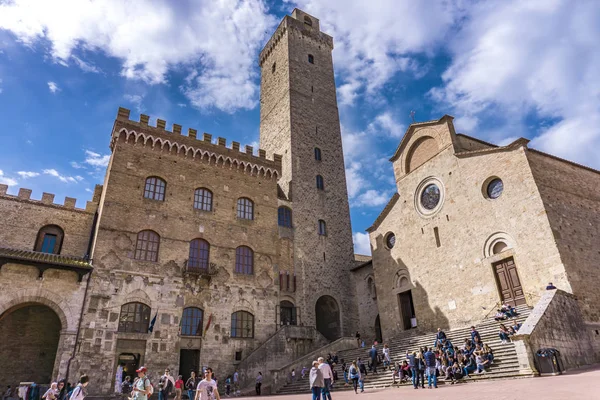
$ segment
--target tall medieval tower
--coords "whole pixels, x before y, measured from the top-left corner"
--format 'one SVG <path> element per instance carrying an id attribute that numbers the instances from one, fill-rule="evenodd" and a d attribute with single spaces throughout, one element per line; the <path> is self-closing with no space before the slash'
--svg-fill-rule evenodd
<path id="1" fill-rule="evenodd" d="M 279 182 L 279 205 L 292 209 L 293 228 L 289 230 L 280 229 L 281 236 L 290 238 L 291 265 L 282 267 L 292 269 L 296 276 L 296 290 L 284 299 L 294 302 L 300 313 L 300 321 L 305 325 L 313 325 L 329 339 L 352 334 L 357 324 L 357 309 L 354 300 L 354 289 L 351 284 L 350 269 L 354 264 L 353 244 L 338 110 L 332 58 L 333 38 L 320 31 L 319 20 L 296 8 L 290 16 L 285 16 L 274 34 L 261 52 L 259 62 L 261 69 L 261 98 L 260 147 L 269 152 L 283 155 L 282 176 Z"/>

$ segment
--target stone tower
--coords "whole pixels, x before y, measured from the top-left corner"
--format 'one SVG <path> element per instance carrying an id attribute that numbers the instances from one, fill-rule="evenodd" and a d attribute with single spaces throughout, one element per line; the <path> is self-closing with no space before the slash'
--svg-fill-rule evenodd
<path id="1" fill-rule="evenodd" d="M 357 310 L 353 302 L 354 289 L 350 283 L 350 270 L 354 262 L 352 235 L 338 110 L 332 58 L 333 38 L 320 31 L 319 20 L 296 8 L 290 16 L 285 16 L 274 34 L 261 52 L 259 62 L 261 69 L 261 103 L 260 146 L 269 152 L 283 155 L 282 176 L 280 180 L 279 205 L 291 208 L 293 213 L 293 228 L 289 234 L 293 245 L 293 259 L 291 267 L 297 278 L 296 291 L 290 295 L 299 309 L 303 325 L 314 325 L 329 339 L 352 334 L 356 326 Z"/>

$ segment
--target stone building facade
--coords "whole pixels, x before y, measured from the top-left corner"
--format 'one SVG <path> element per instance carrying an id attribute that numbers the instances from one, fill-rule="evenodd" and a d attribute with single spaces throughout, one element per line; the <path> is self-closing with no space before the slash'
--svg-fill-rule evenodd
<path id="1" fill-rule="evenodd" d="M 64 205 L 53 205 L 53 195 L 44 194 L 40 201 L 30 199 L 31 191 L 22 188 L 18 196 L 6 195 L 6 187 L 0 187 L 0 228 L 0 331 L 10 339 L 0 345 L 1 384 L 32 380 L 44 383 L 68 375 L 71 381 L 84 372 L 92 377 L 91 394 L 107 394 L 113 391 L 117 366 L 123 362 L 127 375 L 135 376 L 135 367 L 146 364 L 154 381 L 166 367 L 185 376 L 210 364 L 222 379 L 239 365 L 250 371 L 271 365 L 261 352 L 282 348 L 282 355 L 301 356 L 328 341 L 353 334 L 359 325 L 351 270 L 355 265 L 331 52 L 333 39 L 319 30 L 319 20 L 296 9 L 291 16 L 286 16 L 261 54 L 261 149 L 255 149 L 190 129 L 185 134 L 177 123 L 168 129 L 164 120 L 158 119 L 155 126 L 149 125 L 150 117 L 130 118 L 130 111 L 120 107 L 110 137 L 111 156 L 103 185 L 98 187 L 85 210 L 74 209 L 75 199 L 66 198 Z M 35 353 L 43 354 L 41 372 L 32 374 L 26 369 L 35 363 Z M 32 337 L 45 337 L 20 346 L 19 325 Z M 3 374 L 15 365 L 13 355 L 18 355 L 19 363 L 8 376 Z M 280 329 L 288 325 L 304 325 L 296 329 Z"/>
<path id="2" fill-rule="evenodd" d="M 392 158 L 397 191 L 369 230 L 373 256 L 373 266 L 384 338 L 402 335 L 411 330 L 434 331 L 438 326 L 446 329 L 463 326 L 480 320 L 501 302 L 535 305 L 548 282 L 576 296 L 585 322 L 590 329 L 598 329 L 597 293 L 593 288 L 600 280 L 598 253 L 591 242 L 600 234 L 600 226 L 597 222 L 600 205 L 600 172 L 528 148 L 526 139 L 519 139 L 505 146 L 495 146 L 455 132 L 451 117 L 445 115 L 440 120 L 411 124 Z"/>

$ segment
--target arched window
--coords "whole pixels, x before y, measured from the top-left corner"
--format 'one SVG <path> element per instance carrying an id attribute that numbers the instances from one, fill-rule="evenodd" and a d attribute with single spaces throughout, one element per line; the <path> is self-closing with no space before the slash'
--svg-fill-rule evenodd
<path id="1" fill-rule="evenodd" d="M 52 254 L 60 254 L 61 249 L 64 236 L 64 231 L 59 226 L 55 225 L 46 225 L 39 230 L 34 247 L 34 251 Z"/>
<path id="2" fill-rule="evenodd" d="M 304 24 L 309 25 L 307 26 L 312 26 L 312 21 L 308 16 L 304 16 Z"/>
<path id="3" fill-rule="evenodd" d="M 212 193 L 210 190 L 203 188 L 199 188 L 195 190 L 194 197 L 194 208 L 204 211 L 212 211 Z"/>
<path id="4" fill-rule="evenodd" d="M 166 183 L 163 179 L 156 177 L 148 177 L 145 182 L 144 197 L 153 200 L 164 201 L 166 185 Z"/>
<path id="5" fill-rule="evenodd" d="M 135 251 L 134 258 L 137 260 L 147 261 L 151 261 L 156 262 L 158 259 L 158 254 L 160 238 L 156 232 L 149 230 L 138 232 Z"/>
<path id="6" fill-rule="evenodd" d="M 236 259 L 235 272 L 243 274 L 253 274 L 253 250 L 246 246 L 241 246 L 236 249 Z"/>
<path id="7" fill-rule="evenodd" d="M 320 161 L 321 161 L 322 157 L 321 156 L 321 149 L 317 147 L 314 148 L 315 160 Z"/>
<path id="8" fill-rule="evenodd" d="M 253 212 L 254 205 L 251 199 L 245 198 L 239 198 L 237 202 L 237 217 L 241 219 L 253 220 L 254 213 Z"/>
<path id="9" fill-rule="evenodd" d="M 282 206 L 278 208 L 278 224 L 279 226 L 291 228 L 292 226 L 292 210 L 287 207 Z"/>
<path id="10" fill-rule="evenodd" d="M 319 231 L 319 235 L 320 235 L 324 236 L 328 234 L 327 233 L 326 222 L 323 220 L 319 220 L 318 223 Z"/>
<path id="11" fill-rule="evenodd" d="M 324 190 L 324 180 L 322 176 L 321 175 L 317 175 L 316 178 L 316 185 L 317 189 L 322 190 Z"/>
<path id="12" fill-rule="evenodd" d="M 238 311 L 233 313 L 231 319 L 231 332 L 230 337 L 235 338 L 254 338 L 254 317 L 251 313 L 244 311 Z"/>
<path id="13" fill-rule="evenodd" d="M 189 307 L 184 309 L 181 321 L 181 336 L 202 336 L 203 326 L 203 310 L 199 308 L 193 307 Z"/>
<path id="14" fill-rule="evenodd" d="M 202 239 L 195 239 L 190 242 L 190 247 L 188 263 L 188 268 L 193 269 L 198 269 L 207 270 L 209 265 L 209 254 L 210 246 L 208 242 Z"/>
<path id="15" fill-rule="evenodd" d="M 308 62 L 312 64 L 314 64 L 314 56 L 312 54 L 308 54 Z"/>
<path id="16" fill-rule="evenodd" d="M 151 311 L 149 306 L 138 302 L 124 304 L 121 308 L 118 330 L 120 332 L 147 333 L 149 325 Z"/>

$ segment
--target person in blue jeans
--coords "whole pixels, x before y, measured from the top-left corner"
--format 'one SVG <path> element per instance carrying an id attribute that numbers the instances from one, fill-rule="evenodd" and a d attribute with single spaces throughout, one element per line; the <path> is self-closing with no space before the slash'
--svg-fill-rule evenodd
<path id="1" fill-rule="evenodd" d="M 419 374 L 418 361 L 416 355 L 416 351 L 411 354 L 407 351 L 406 355 L 408 362 L 408 364 L 411 370 L 412 376 L 412 382 L 414 389 L 418 389 L 419 383 Z"/>
<path id="2" fill-rule="evenodd" d="M 436 358 L 430 347 L 429 349 L 425 348 L 424 359 L 426 369 L 426 373 L 428 381 L 428 386 L 430 390 L 432 387 L 432 380 L 433 382 L 433 387 L 437 388 L 436 364 Z"/>
<path id="3" fill-rule="evenodd" d="M 319 365 L 318 361 L 313 361 L 309 376 L 310 385 L 312 393 L 312 400 L 321 400 L 321 391 L 324 386 L 324 382 L 323 375 L 322 371 L 319 369 Z"/>

